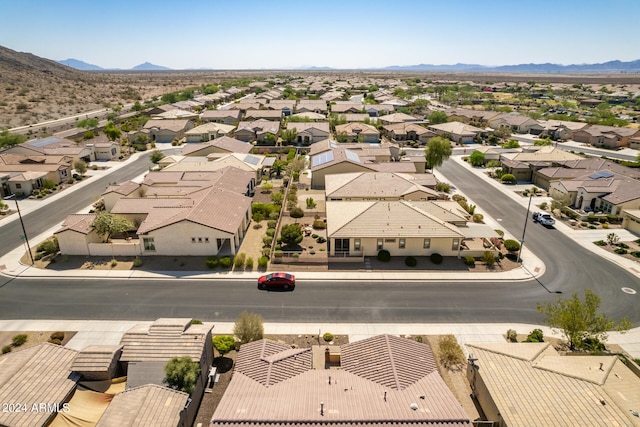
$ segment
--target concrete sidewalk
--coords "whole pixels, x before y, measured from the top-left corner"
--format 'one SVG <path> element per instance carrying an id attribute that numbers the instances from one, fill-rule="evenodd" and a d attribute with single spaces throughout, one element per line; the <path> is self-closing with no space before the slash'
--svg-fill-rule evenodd
<path id="1" fill-rule="evenodd" d="M 335 335 L 348 335 L 350 343 L 381 334 L 389 334 L 403 336 L 453 334 L 461 344 L 496 342 L 505 342 L 504 336 L 508 329 L 514 329 L 520 334 L 527 334 L 537 327 L 548 337 L 562 338 L 559 333 L 555 333 L 548 327 L 533 324 L 499 323 L 458 324 L 454 323 L 430 324 L 352 323 L 275 323 L 265 322 L 264 327 L 265 335 L 307 335 L 311 341 L 326 332 L 330 332 Z M 80 350 L 89 345 L 106 344 L 118 344 L 122 336 L 127 330 L 136 325 L 150 325 L 152 321 L 102 321 L 68 320 L 0 320 L 0 331 L 22 332 L 27 331 L 77 331 L 76 335 L 68 342 L 67 347 Z M 635 328 L 625 334 L 614 332 L 609 334 L 608 343 L 620 345 L 624 351 L 634 358 L 640 358 L 640 328 Z M 234 322 L 214 322 L 213 334 L 233 334 Z"/>

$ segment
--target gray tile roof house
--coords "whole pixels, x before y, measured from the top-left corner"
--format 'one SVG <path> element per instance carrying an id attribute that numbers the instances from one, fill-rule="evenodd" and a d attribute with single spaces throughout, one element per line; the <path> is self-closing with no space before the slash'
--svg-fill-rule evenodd
<path id="1" fill-rule="evenodd" d="M 80 375 L 71 371 L 71 366 L 78 352 L 61 346 L 48 343 L 44 343 L 24 349 L 5 354 L 0 357 L 0 402 L 7 405 L 19 404 L 19 408 L 12 410 L 0 410 L 0 425 L 16 427 L 30 427 L 46 425 L 57 415 L 56 407 L 63 411 L 63 405 L 75 389 Z M 40 403 L 49 404 L 51 409 L 40 410 Z"/>
<path id="2" fill-rule="evenodd" d="M 428 345 L 389 335 L 382 335 L 341 346 L 341 369 L 312 369 L 312 349 L 293 349 L 287 345 L 265 340 L 258 341 L 244 345 L 239 352 L 233 377 L 211 421 L 211 426 L 237 426 L 255 424 L 274 426 L 289 426 L 299 424 L 311 426 L 336 425 L 386 425 L 405 426 L 416 425 L 446 427 L 471 427 L 472 423 L 438 373 L 434 357 Z"/>
<path id="3" fill-rule="evenodd" d="M 556 426 L 610 427 L 615 426 L 640 426 L 640 418 L 633 416 L 632 411 L 637 411 L 640 403 L 640 379 L 615 356 L 562 356 L 548 343 L 493 343 L 489 344 L 471 344 L 467 346 L 475 361 L 467 367 L 467 375 L 473 391 L 487 418 L 505 427 Z"/>

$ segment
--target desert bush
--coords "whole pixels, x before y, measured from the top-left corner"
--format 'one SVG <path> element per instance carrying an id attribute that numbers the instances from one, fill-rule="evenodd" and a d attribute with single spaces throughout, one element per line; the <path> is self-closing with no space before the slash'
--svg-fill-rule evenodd
<path id="1" fill-rule="evenodd" d="M 112 266 L 110 267 L 114 267 L 117 266 L 118 262 L 114 257 L 111 261 L 110 265 Z"/>
<path id="2" fill-rule="evenodd" d="M 263 236 L 263 243 L 265 247 L 271 247 L 273 241 L 273 237 L 269 236 L 265 236 L 264 238 Z"/>
<path id="3" fill-rule="evenodd" d="M 326 342 L 330 342 L 334 340 L 334 335 L 332 333 L 328 332 L 325 332 L 323 336 L 323 340 Z"/>
<path id="4" fill-rule="evenodd" d="M 478 223 L 482 222 L 484 218 L 482 214 L 477 213 L 472 215 L 472 220 L 474 223 Z"/>
<path id="5" fill-rule="evenodd" d="M 12 343 L 13 347 L 18 347 L 26 343 L 28 338 L 29 337 L 25 334 L 19 334 L 12 337 Z"/>
<path id="6" fill-rule="evenodd" d="M 223 257 L 219 259 L 219 264 L 221 268 L 227 269 L 231 267 L 232 262 L 232 258 L 230 257 Z"/>
<path id="7" fill-rule="evenodd" d="M 624 248 L 617 248 L 613 251 L 617 254 L 623 255 L 628 253 L 628 250 Z"/>
<path id="8" fill-rule="evenodd" d="M 500 177 L 501 181 L 506 184 L 514 184 L 516 183 L 516 179 L 514 175 L 512 174 L 505 174 Z"/>
<path id="9" fill-rule="evenodd" d="M 602 223 L 602 228 L 604 229 L 608 229 L 609 227 L 609 223 Z"/>
<path id="10" fill-rule="evenodd" d="M 44 242 L 37 247 L 37 252 L 41 252 L 45 255 L 55 254 L 59 249 L 57 237 L 52 240 L 49 240 Z"/>
<path id="11" fill-rule="evenodd" d="M 465 264 L 469 266 L 474 266 L 475 264 L 475 258 L 471 256 L 465 256 L 464 261 Z"/>
<path id="12" fill-rule="evenodd" d="M 252 270 L 254 266 L 254 262 L 253 258 L 249 257 L 245 260 L 245 269 L 248 270 Z"/>
<path id="13" fill-rule="evenodd" d="M 598 246 L 606 246 L 607 244 L 608 243 L 602 240 L 597 240 L 599 241 L 594 241 L 593 243 Z"/>
<path id="14" fill-rule="evenodd" d="M 56 331 L 50 335 L 50 339 L 57 339 L 62 341 L 65 337 L 65 333 L 62 331 Z"/>
<path id="15" fill-rule="evenodd" d="M 143 265 L 143 261 L 138 257 L 136 256 L 133 261 L 133 266 L 136 267 L 141 267 Z"/>
<path id="16" fill-rule="evenodd" d="M 211 257 L 207 257 L 206 262 L 205 260 L 206 266 L 210 269 L 214 269 L 218 267 L 218 258 L 214 256 L 209 256 Z"/>
<path id="17" fill-rule="evenodd" d="M 520 243 L 517 241 L 512 239 L 508 239 L 503 242 L 505 248 L 510 252 L 517 252 L 520 248 Z"/>
<path id="18" fill-rule="evenodd" d="M 2 347 L 2 354 L 4 354 L 8 353 L 12 351 L 12 347 L 9 345 L 5 345 L 7 346 Z"/>
<path id="19" fill-rule="evenodd" d="M 496 261 L 494 254 L 490 251 L 485 251 L 482 256 L 482 261 L 486 266 L 490 267 L 494 265 Z"/>
<path id="20" fill-rule="evenodd" d="M 411 256 L 407 256 L 405 259 L 405 265 L 407 265 L 409 267 L 414 267 L 417 265 L 417 261 L 415 257 Z"/>
<path id="21" fill-rule="evenodd" d="M 541 329 L 536 329 L 532 330 L 524 341 L 525 342 L 544 342 L 544 340 L 543 333 Z"/>
<path id="22" fill-rule="evenodd" d="M 430 259 L 432 263 L 437 264 L 441 264 L 443 261 L 443 256 L 437 253 L 434 253 L 430 255 Z"/>
<path id="23" fill-rule="evenodd" d="M 326 238 L 325 238 L 321 236 L 320 236 L 316 238 L 316 242 L 320 244 L 324 243 L 326 242 Z"/>
<path id="24" fill-rule="evenodd" d="M 383 249 L 379 251 L 377 255 L 377 259 L 382 262 L 389 262 L 391 257 L 390 256 L 390 252 L 387 250 L 385 250 Z"/>
<path id="25" fill-rule="evenodd" d="M 422 343 L 423 341 L 423 340 L 422 336 L 416 336 L 415 339 L 416 342 Z"/>
<path id="26" fill-rule="evenodd" d="M 269 260 L 270 259 L 266 256 L 263 256 L 258 259 L 258 264 L 259 268 L 264 269 L 267 267 Z"/>
<path id="27" fill-rule="evenodd" d="M 605 346 L 601 341 L 596 338 L 585 338 L 582 342 L 582 346 L 586 351 L 591 352 L 600 352 L 606 350 Z"/>
<path id="28" fill-rule="evenodd" d="M 441 182 L 440 182 L 436 184 L 435 189 L 436 191 L 440 191 L 445 193 L 449 193 L 451 190 L 451 188 L 449 184 Z"/>
<path id="29" fill-rule="evenodd" d="M 517 333 L 516 331 L 512 329 L 508 329 L 506 334 L 509 342 L 517 342 Z"/>
<path id="30" fill-rule="evenodd" d="M 547 202 L 544 202 L 540 204 L 539 207 L 542 210 L 546 210 L 547 204 Z"/>
<path id="31" fill-rule="evenodd" d="M 62 341 L 59 339 L 49 339 L 48 342 L 55 345 L 62 345 Z"/>
<path id="32" fill-rule="evenodd" d="M 240 253 L 236 255 L 234 259 L 234 267 L 239 269 L 244 267 L 246 259 L 246 254 L 244 253 Z"/>
<path id="33" fill-rule="evenodd" d="M 326 224 L 324 221 L 320 220 L 314 220 L 313 225 L 312 224 L 313 229 L 319 230 L 326 229 Z"/>
<path id="34" fill-rule="evenodd" d="M 630 255 L 634 256 L 632 257 L 640 258 L 640 251 L 634 251 L 629 253 L 631 254 Z"/>
<path id="35" fill-rule="evenodd" d="M 453 335 L 444 335 L 440 337 L 439 345 L 440 361 L 447 369 L 459 367 L 465 363 L 465 357 L 462 349 Z"/>
<path id="36" fill-rule="evenodd" d="M 274 228 L 268 228 L 266 231 L 266 235 L 270 237 L 273 237 L 275 235 L 276 231 L 276 229 Z"/>
<path id="37" fill-rule="evenodd" d="M 271 220 L 271 219 L 267 221 L 267 227 L 275 229 L 277 224 L 277 221 L 275 220 Z"/>
<path id="38" fill-rule="evenodd" d="M 499 229 L 495 229 L 497 230 L 493 230 L 501 237 L 504 237 L 504 231 Z"/>

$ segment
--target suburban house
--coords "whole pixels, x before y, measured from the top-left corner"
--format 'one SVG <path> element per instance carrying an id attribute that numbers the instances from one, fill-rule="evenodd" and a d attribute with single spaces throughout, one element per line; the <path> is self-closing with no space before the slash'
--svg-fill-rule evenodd
<path id="1" fill-rule="evenodd" d="M 557 166 L 543 168 L 534 170 L 532 180 L 533 183 L 542 188 L 549 190 L 551 181 L 557 181 L 563 179 L 571 179 L 597 172 L 602 170 L 606 170 L 638 180 L 640 180 L 640 170 L 628 167 L 607 159 L 595 157 L 589 157 L 577 160 L 557 161 L 553 163 Z"/>
<path id="2" fill-rule="evenodd" d="M 411 425 L 471 427 L 472 423 L 439 374 L 434 356 L 429 346 L 414 340 L 388 335 L 381 335 L 340 346 L 304 348 L 293 349 L 288 345 L 265 339 L 244 344 L 239 351 L 232 379 L 215 412 L 209 425 L 213 427 L 237 427 L 262 424 L 275 426 L 294 425 L 326 426 L 337 425 L 370 425 L 407 427 Z M 329 369 L 335 365 L 340 369 Z"/>
<path id="3" fill-rule="evenodd" d="M 212 122 L 225 124 L 230 125 L 234 125 L 240 122 L 241 114 L 241 110 L 205 110 L 200 116 L 202 123 Z"/>
<path id="4" fill-rule="evenodd" d="M 338 118 L 343 118 L 345 119 L 347 123 L 356 122 L 367 122 L 367 121 L 374 124 L 377 119 L 375 118 L 371 118 L 368 114 L 364 113 L 348 113 L 344 114 L 340 114 Z"/>
<path id="5" fill-rule="evenodd" d="M 457 202 L 444 202 L 399 200 L 395 201 L 376 200 L 372 197 L 365 201 L 326 201 L 328 251 L 330 257 L 355 257 L 376 256 L 380 250 L 388 250 L 391 256 L 405 256 L 422 257 L 437 253 L 443 256 L 469 256 L 480 257 L 486 250 L 497 254 L 497 250 L 489 239 L 498 236 L 489 226 L 478 224 L 467 224 L 468 215 L 452 205 Z"/>
<path id="6" fill-rule="evenodd" d="M 485 130 L 460 122 L 448 122 L 446 123 L 430 125 L 427 128 L 437 135 L 448 137 L 453 142 L 466 144 L 467 143 L 472 143 L 477 136 L 486 134 Z"/>
<path id="7" fill-rule="evenodd" d="M 178 162 L 166 166 L 162 171 L 185 172 L 209 172 L 221 170 L 228 167 L 232 167 L 252 174 L 254 182 L 260 182 L 263 175 L 268 174 L 276 159 L 275 157 L 267 157 L 262 155 L 238 153 L 221 154 L 214 152 L 205 157 L 187 157 Z"/>
<path id="8" fill-rule="evenodd" d="M 336 134 L 340 134 L 345 133 L 349 141 L 356 142 L 378 143 L 380 139 L 380 134 L 376 127 L 363 123 L 346 123 L 348 124 L 336 125 L 335 130 Z"/>
<path id="9" fill-rule="evenodd" d="M 489 120 L 489 126 L 494 129 L 497 129 L 505 127 L 510 129 L 514 132 L 522 134 L 528 133 L 539 134 L 544 130 L 543 126 L 535 120 L 529 117 L 515 113 L 509 114 L 502 114 Z"/>
<path id="10" fill-rule="evenodd" d="M 120 143 L 116 141 L 110 141 L 105 138 L 97 141 L 92 142 L 96 162 L 97 161 L 107 161 L 115 159 L 119 157 L 121 153 Z"/>
<path id="11" fill-rule="evenodd" d="M 326 121 L 328 117 L 324 114 L 317 113 L 313 112 L 300 112 L 295 114 L 294 114 L 290 117 L 293 118 L 297 118 L 302 119 L 308 121 Z M 293 121 L 291 121 L 287 123 L 293 123 Z"/>
<path id="12" fill-rule="evenodd" d="M 49 343 L 42 343 L 30 347 L 0 355 L 0 400 L 4 405 L 4 410 L 0 410 L 0 426 L 48 426 L 56 416 L 58 411 L 62 412 L 69 397 L 75 389 L 80 375 L 72 371 L 71 367 L 78 352 L 69 348 Z M 44 403 L 44 407 L 39 406 Z"/>
<path id="13" fill-rule="evenodd" d="M 365 112 L 371 117 L 378 117 L 382 114 L 383 115 L 387 115 L 395 111 L 395 106 L 388 104 L 367 104 L 365 107 Z"/>
<path id="14" fill-rule="evenodd" d="M 31 194 L 33 190 L 42 188 L 45 179 L 58 183 L 65 181 L 72 177 L 72 157 L 59 155 L 24 155 L 18 154 L 2 153 L 0 156 L 0 184 L 3 194 L 15 194 L 21 196 L 27 196 Z"/>
<path id="15" fill-rule="evenodd" d="M 135 183 L 129 182 L 122 185 L 125 189 L 121 190 L 117 187 L 107 189 L 103 196 L 106 209 L 131 221 L 136 228 L 123 237 L 113 236 L 111 242 L 103 243 L 91 225 L 96 214 L 70 215 L 56 233 L 60 247 L 69 255 L 109 256 L 118 255 L 126 256 L 181 255 L 192 256 L 235 255 L 250 222 L 251 200 L 247 195 L 252 194 L 255 183 L 252 173 L 228 167 L 222 170 L 209 172 L 152 172 L 145 179 L 143 184 L 134 189 Z"/>
<path id="16" fill-rule="evenodd" d="M 394 113 L 379 117 L 380 122 L 385 125 L 400 123 L 407 123 L 420 122 L 421 120 L 413 116 L 403 113 Z"/>
<path id="17" fill-rule="evenodd" d="M 94 144 L 87 144 L 79 143 L 66 139 L 53 136 L 30 141 L 12 147 L 4 152 L 6 153 L 30 156 L 67 156 L 72 158 L 74 162 L 80 160 L 87 162 L 96 160 Z"/>
<path id="18" fill-rule="evenodd" d="M 622 222 L 622 227 L 632 232 L 640 235 L 640 209 L 625 209 L 621 212 Z"/>
<path id="19" fill-rule="evenodd" d="M 243 153 L 247 154 L 252 150 L 253 146 L 248 143 L 232 138 L 225 136 L 203 143 L 194 143 L 183 146 L 181 154 L 184 156 L 209 156 L 210 154 L 219 153 L 221 158 L 224 155 L 234 153 Z"/>
<path id="20" fill-rule="evenodd" d="M 540 133 L 541 136 L 549 136 L 552 140 L 559 141 L 564 141 L 572 139 L 573 132 L 577 131 L 589 126 L 587 123 L 556 120 L 539 121 L 543 129 Z"/>
<path id="21" fill-rule="evenodd" d="M 287 117 L 293 114 L 296 107 L 296 100 L 277 100 L 275 99 L 270 101 L 265 105 L 266 109 L 279 111 L 281 116 Z"/>
<path id="22" fill-rule="evenodd" d="M 181 109 L 175 109 L 171 110 L 157 114 L 151 115 L 152 119 L 173 120 L 182 119 L 191 120 L 195 120 L 199 118 L 199 114 L 198 113 Z"/>
<path id="23" fill-rule="evenodd" d="M 640 209 L 640 181 L 605 170 L 602 170 L 568 180 L 551 181 L 549 192 L 551 196 L 565 198 L 570 201 L 569 205 L 583 211 L 601 212 L 620 216 L 624 209 Z"/>
<path id="24" fill-rule="evenodd" d="M 327 102 L 323 100 L 300 100 L 297 105 L 297 110 L 296 108 L 297 113 L 312 112 L 320 114 L 326 114 L 328 110 Z"/>
<path id="25" fill-rule="evenodd" d="M 330 132 L 329 122 L 289 122 L 286 129 L 295 129 L 297 133 L 296 143 L 304 145 L 309 145 L 329 138 Z"/>
<path id="26" fill-rule="evenodd" d="M 234 136 L 236 139 L 247 142 L 254 141 L 265 142 L 268 134 L 273 135 L 275 141 L 279 135 L 280 129 L 280 122 L 276 121 L 262 120 L 251 121 L 253 122 L 244 121 L 240 122 Z"/>
<path id="27" fill-rule="evenodd" d="M 342 92 L 337 90 L 333 90 L 323 94 L 319 97 L 323 100 L 330 102 L 337 102 L 342 99 L 345 94 Z"/>
<path id="28" fill-rule="evenodd" d="M 168 143 L 182 138 L 186 132 L 194 127 L 193 123 L 189 120 L 184 119 L 172 120 L 165 120 L 151 119 L 146 122 L 143 128 L 149 131 L 151 141 L 159 143 Z"/>
<path id="29" fill-rule="evenodd" d="M 494 111 L 477 110 L 469 109 L 458 108 L 454 109 L 450 109 L 445 111 L 450 121 L 456 121 L 466 123 L 475 123 L 479 126 L 483 126 L 484 127 L 488 124 L 490 120 L 501 114 Z"/>
<path id="30" fill-rule="evenodd" d="M 194 143 L 205 142 L 228 135 L 235 129 L 235 125 L 230 125 L 214 122 L 206 123 L 189 130 L 185 132 L 185 138 L 187 143 Z"/>
<path id="31" fill-rule="evenodd" d="M 278 109 L 279 110 L 266 110 L 246 110 L 243 121 L 253 121 L 260 120 L 279 121 L 282 119 L 283 115 L 282 111 Z"/>
<path id="32" fill-rule="evenodd" d="M 331 106 L 331 112 L 340 114 L 349 113 L 362 113 L 364 109 L 364 104 L 351 102 L 347 101 L 336 101 L 331 103 L 330 108 Z"/>
<path id="33" fill-rule="evenodd" d="M 500 156 L 500 161 L 504 172 L 514 175 L 517 181 L 531 182 L 533 178 L 533 174 L 535 170 L 549 167 L 557 166 L 566 161 L 572 161 L 584 159 L 582 157 L 560 149 L 550 146 L 543 146 L 541 147 L 528 147 L 515 152 L 503 153 Z"/>
<path id="34" fill-rule="evenodd" d="M 629 148 L 638 150 L 639 148 L 640 150 L 640 136 L 636 136 L 629 139 Z"/>
<path id="35" fill-rule="evenodd" d="M 587 143 L 599 147 L 616 148 L 629 146 L 629 142 L 631 138 L 640 137 L 640 130 L 632 128 L 595 125 L 590 125 L 572 133 L 573 141 Z"/>
<path id="36" fill-rule="evenodd" d="M 411 200 L 415 201 L 440 199 L 439 193 L 418 183 L 420 179 L 415 175 L 396 173 L 374 172 L 360 172 L 356 173 L 334 174 L 325 176 L 325 197 L 327 201 L 349 201 L 382 200 L 390 201 L 403 200 Z"/>
<path id="37" fill-rule="evenodd" d="M 241 112 L 244 112 L 248 110 L 258 110 L 265 106 L 264 104 L 255 100 L 249 100 L 245 101 L 241 101 L 229 105 L 226 109 L 231 110 L 237 110 Z"/>
<path id="38" fill-rule="evenodd" d="M 615 355 L 596 356 L 586 355 L 576 356 L 560 355 L 549 342 L 541 343 L 503 343 L 467 344 L 467 349 L 472 356 L 467 367 L 467 375 L 473 394 L 486 418 L 496 426 L 507 427 L 550 426 L 640 426 L 640 420 L 633 414 L 640 400 L 640 378 Z"/>
<path id="39" fill-rule="evenodd" d="M 356 152 L 360 158 L 364 157 L 367 162 L 390 162 L 400 160 L 400 150 L 399 145 L 387 142 L 375 143 L 339 143 L 331 139 L 327 139 L 312 145 L 309 150 L 309 155 L 312 156 L 325 152 L 341 148 Z"/>
<path id="40" fill-rule="evenodd" d="M 383 126 L 384 135 L 389 138 L 395 141 L 416 141 L 423 145 L 427 143 L 429 139 L 436 135 L 434 132 L 427 129 L 414 123 L 400 122 L 402 123 L 394 123 Z"/>

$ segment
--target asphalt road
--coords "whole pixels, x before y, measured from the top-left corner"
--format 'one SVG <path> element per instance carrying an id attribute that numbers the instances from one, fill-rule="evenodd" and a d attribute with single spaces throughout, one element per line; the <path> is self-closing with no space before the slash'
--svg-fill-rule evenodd
<path id="1" fill-rule="evenodd" d="M 149 154 L 144 154 L 139 158 L 106 176 L 86 178 L 90 182 L 80 191 L 70 191 L 63 197 L 23 216 L 27 235 L 31 238 L 43 233 L 54 224 L 61 222 L 70 214 L 78 212 L 95 202 L 97 198 L 111 182 L 122 182 L 137 177 L 148 169 L 151 164 L 149 160 Z M 0 258 L 15 248 L 23 244 L 19 237 L 23 234 L 19 221 L 13 221 L 0 227 Z M 6 200 L 13 210 L 16 203 L 12 200 Z"/>

